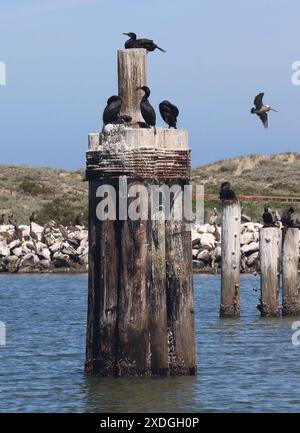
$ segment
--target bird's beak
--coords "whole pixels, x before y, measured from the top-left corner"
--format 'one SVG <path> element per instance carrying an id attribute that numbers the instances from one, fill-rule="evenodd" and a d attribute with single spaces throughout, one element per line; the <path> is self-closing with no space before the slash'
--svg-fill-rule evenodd
<path id="1" fill-rule="evenodd" d="M 129 36 L 129 34 L 127 33 L 121 33 L 124 35 Z"/>
<path id="2" fill-rule="evenodd" d="M 275 112 L 277 112 L 279 111 L 271 107 L 270 109 Z"/>
<path id="3" fill-rule="evenodd" d="M 142 90 L 142 87 L 138 87 L 137 86 L 136 91 L 141 90 Z"/>

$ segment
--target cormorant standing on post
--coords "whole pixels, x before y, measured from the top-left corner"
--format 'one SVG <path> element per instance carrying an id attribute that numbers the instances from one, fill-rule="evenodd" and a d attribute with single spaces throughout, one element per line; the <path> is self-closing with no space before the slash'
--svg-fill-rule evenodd
<path id="1" fill-rule="evenodd" d="M 106 125 L 110 123 L 119 124 L 129 122 L 133 119 L 129 116 L 125 115 L 120 115 L 120 113 L 122 105 L 122 99 L 120 96 L 114 95 L 107 100 L 107 104 L 104 110 L 103 115 L 103 121 L 104 125 Z"/>
<path id="2" fill-rule="evenodd" d="M 165 52 L 165 50 L 156 45 L 153 40 L 143 38 L 141 39 L 137 39 L 137 35 L 132 32 L 128 32 L 130 33 L 122 33 L 130 38 L 124 43 L 125 49 L 139 48 L 143 48 L 147 50 L 147 52 L 153 51 L 156 49 L 161 50 L 159 51 Z"/>
<path id="3" fill-rule="evenodd" d="M 269 105 L 264 105 L 262 100 L 263 100 L 264 93 L 260 93 L 255 97 L 254 102 L 255 107 L 251 108 L 251 113 L 253 114 L 257 114 L 260 118 L 265 128 L 268 128 L 268 116 L 267 112 L 271 110 L 276 112 L 278 111 L 274 109 Z"/>
<path id="4" fill-rule="evenodd" d="M 141 86 L 143 87 L 139 87 L 135 90 L 142 90 L 144 91 L 144 95 L 142 98 L 140 105 L 141 113 L 144 120 L 147 126 L 151 127 L 152 125 L 154 128 L 154 132 L 156 135 L 156 130 L 155 126 L 156 122 L 156 114 L 154 109 L 150 103 L 148 99 L 150 95 L 150 89 L 146 86 Z"/>
<path id="5" fill-rule="evenodd" d="M 34 212 L 33 211 L 29 218 L 29 222 L 32 223 L 32 222 L 36 222 L 36 213 Z"/>
<path id="6" fill-rule="evenodd" d="M 230 188 L 230 183 L 228 182 L 224 182 L 221 184 L 220 191 L 220 200 L 232 200 L 236 201 L 237 199 L 237 198 L 233 190 L 231 189 Z"/>
<path id="7" fill-rule="evenodd" d="M 294 220 L 292 219 L 292 215 L 294 212 L 294 208 L 291 207 L 285 210 L 284 211 L 281 217 L 281 221 L 284 227 L 293 227 L 294 225 Z"/>
<path id="8" fill-rule="evenodd" d="M 177 129 L 176 123 L 177 125 L 177 116 L 179 115 L 179 111 L 177 107 L 168 101 L 164 99 L 159 105 L 159 107 L 160 113 L 163 119 L 169 126 L 170 127 L 168 128 L 173 127 Z"/>
<path id="9" fill-rule="evenodd" d="M 264 227 L 273 227 L 275 226 L 273 218 L 273 216 L 270 211 L 269 208 L 265 207 L 264 210 L 263 216 L 262 216 L 264 224 Z"/>

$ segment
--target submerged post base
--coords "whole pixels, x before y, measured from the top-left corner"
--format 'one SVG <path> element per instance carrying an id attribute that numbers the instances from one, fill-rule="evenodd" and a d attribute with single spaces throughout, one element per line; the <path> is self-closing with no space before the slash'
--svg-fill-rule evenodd
<path id="1" fill-rule="evenodd" d="M 300 299 L 299 297 L 295 298 L 283 297 L 283 303 L 282 310 L 282 314 L 286 316 L 296 316 L 300 315 Z"/>
<path id="2" fill-rule="evenodd" d="M 240 317 L 240 306 L 239 304 L 233 305 L 225 305 L 221 304 L 220 307 L 220 317 L 223 318 L 235 318 Z"/>

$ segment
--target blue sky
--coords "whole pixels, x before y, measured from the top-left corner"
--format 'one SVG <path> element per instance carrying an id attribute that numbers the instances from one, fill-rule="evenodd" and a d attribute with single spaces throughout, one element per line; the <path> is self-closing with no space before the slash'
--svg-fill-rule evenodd
<path id="1" fill-rule="evenodd" d="M 193 167 L 224 158 L 256 153 L 266 154 L 284 151 L 300 151 L 300 87 L 291 85 L 292 63 L 300 59 L 300 4 L 298 0 L 253 0 L 249 1 L 231 0 L 105 0 L 9 0 L 0 6 L 0 58 L 7 66 L 7 85 L 0 88 L 0 162 L 75 169 L 84 165 L 88 133 L 101 129 L 101 118 L 106 99 L 117 91 L 116 68 L 116 50 L 123 47 L 124 39 L 122 32 L 135 31 L 138 35 L 152 38 L 167 50 L 166 54 L 157 51 L 149 54 L 149 85 L 152 91 L 151 100 L 156 109 L 160 100 L 169 99 L 181 109 L 178 126 L 189 130 Z M 281 112 L 270 114 L 270 129 L 265 131 L 258 119 L 249 113 L 255 94 L 261 91 L 266 93 L 265 100 Z M 164 125 L 158 114 L 158 124 Z"/>

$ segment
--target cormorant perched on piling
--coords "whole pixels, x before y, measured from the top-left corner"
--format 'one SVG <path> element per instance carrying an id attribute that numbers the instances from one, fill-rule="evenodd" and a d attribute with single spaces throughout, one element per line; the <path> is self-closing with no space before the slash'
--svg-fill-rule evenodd
<path id="1" fill-rule="evenodd" d="M 260 118 L 265 128 L 268 128 L 268 116 L 267 112 L 271 110 L 276 112 L 278 111 L 274 109 L 269 105 L 264 105 L 262 100 L 263 100 L 264 93 L 260 93 L 255 97 L 254 102 L 255 107 L 251 108 L 251 113 L 253 114 L 257 114 Z"/>
<path id="2" fill-rule="evenodd" d="M 142 90 L 144 91 L 144 95 L 142 98 L 140 105 L 141 113 L 144 120 L 147 126 L 149 127 L 153 126 L 154 128 L 154 132 L 156 135 L 156 130 L 155 126 L 156 122 L 156 114 L 154 109 L 150 103 L 148 99 L 150 95 L 150 89 L 146 86 L 141 86 L 143 87 L 139 87 L 135 90 Z"/>
<path id="3" fill-rule="evenodd" d="M 231 189 L 230 188 L 230 183 L 228 182 L 224 182 L 221 184 L 220 191 L 220 200 L 232 200 L 236 201 L 237 199 L 237 198 L 233 190 Z"/>
<path id="4" fill-rule="evenodd" d="M 177 129 L 176 123 L 177 125 L 177 116 L 179 115 L 179 111 L 177 107 L 168 101 L 164 99 L 159 105 L 159 107 L 160 113 L 163 119 L 169 126 L 170 127 L 168 128 L 173 127 Z"/>
<path id="5" fill-rule="evenodd" d="M 32 223 L 32 222 L 36 222 L 36 213 L 34 212 L 33 211 L 29 218 L 29 222 Z"/>
<path id="6" fill-rule="evenodd" d="M 265 207 L 264 210 L 264 212 L 262 216 L 264 224 L 264 227 L 274 227 L 275 225 L 273 218 L 273 215 L 271 213 L 269 208 Z"/>
<path id="7" fill-rule="evenodd" d="M 130 116 L 126 115 L 120 115 L 120 113 L 122 105 L 122 99 L 120 96 L 114 95 L 107 100 L 107 104 L 104 110 L 103 115 L 103 121 L 104 125 L 106 125 L 110 123 L 116 124 L 120 124 L 129 122 L 133 119 Z"/>
<path id="8" fill-rule="evenodd" d="M 139 48 L 143 48 L 147 50 L 147 52 L 153 51 L 156 49 L 161 50 L 159 51 L 165 52 L 165 50 L 156 45 L 153 40 L 143 38 L 141 39 L 137 39 L 137 35 L 132 32 L 128 32 L 130 33 L 122 33 L 130 38 L 124 43 L 125 49 Z"/>
<path id="9" fill-rule="evenodd" d="M 291 207 L 285 210 L 284 211 L 281 217 L 281 221 L 284 227 L 293 227 L 294 225 L 294 220 L 292 219 L 292 215 L 294 212 L 294 208 Z"/>

